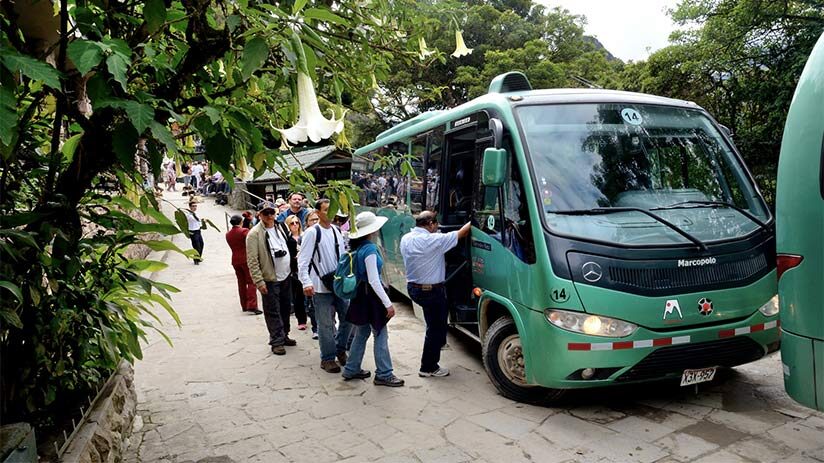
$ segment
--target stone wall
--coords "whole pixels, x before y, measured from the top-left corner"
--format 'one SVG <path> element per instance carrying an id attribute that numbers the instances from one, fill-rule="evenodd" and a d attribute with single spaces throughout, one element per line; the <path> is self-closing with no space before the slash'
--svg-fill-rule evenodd
<path id="1" fill-rule="evenodd" d="M 228 199 L 228 206 L 233 209 L 242 211 L 249 208 L 246 202 L 247 196 L 244 192 L 246 191 L 246 182 L 236 181 L 234 187 L 230 193 Z"/>
<path id="2" fill-rule="evenodd" d="M 81 425 L 63 456 L 61 462 L 96 463 L 116 463 L 122 461 L 123 452 L 128 448 L 129 443 L 128 439 L 131 433 L 136 410 L 137 399 L 133 381 L 134 377 L 134 370 L 128 362 L 122 361 L 116 374 L 104 389 L 88 416 L 87 420 Z"/>

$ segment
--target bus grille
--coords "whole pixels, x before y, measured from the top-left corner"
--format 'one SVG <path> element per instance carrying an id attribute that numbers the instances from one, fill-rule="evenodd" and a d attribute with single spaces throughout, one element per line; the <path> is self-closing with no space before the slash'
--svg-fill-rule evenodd
<path id="1" fill-rule="evenodd" d="M 716 265 L 698 267 L 678 268 L 674 267 L 660 268 L 638 267 L 632 268 L 610 265 L 608 270 L 610 280 L 614 283 L 632 288 L 648 290 L 676 290 L 723 283 L 729 284 L 747 280 L 768 268 L 767 260 L 765 254 L 758 254 L 742 260 L 720 263 Z"/>
<path id="2" fill-rule="evenodd" d="M 764 349 L 750 338 L 741 336 L 722 340 L 660 348 L 646 357 L 640 362 L 618 377 L 615 381 L 634 381 L 654 379 L 682 373 L 686 369 L 695 369 L 715 366 L 730 367 L 754 361 L 764 356 Z"/>

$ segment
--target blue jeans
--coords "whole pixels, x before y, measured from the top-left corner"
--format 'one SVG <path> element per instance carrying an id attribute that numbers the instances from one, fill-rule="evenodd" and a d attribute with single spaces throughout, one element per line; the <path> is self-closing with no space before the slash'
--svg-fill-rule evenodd
<path id="1" fill-rule="evenodd" d="M 354 325 L 354 335 L 348 360 L 343 371 L 344 377 L 352 377 L 360 371 L 362 361 L 365 351 L 367 339 L 369 338 L 370 334 L 374 334 L 373 343 L 374 358 L 376 367 L 375 372 L 375 378 L 386 379 L 392 376 L 393 371 L 390 354 L 388 346 L 388 327 L 384 326 L 380 332 L 375 332 L 369 324 L 364 325 Z"/>
<path id="2" fill-rule="evenodd" d="M 407 289 L 411 299 L 422 307 L 426 324 L 426 331 L 421 362 L 420 372 L 433 372 L 438 370 L 441 351 L 442 347 L 446 344 L 448 315 L 446 293 L 445 288 L 441 286 L 427 291 L 408 285 Z"/>
<path id="3" fill-rule="evenodd" d="M 337 353 L 345 352 L 347 349 L 347 345 L 352 329 L 351 323 L 347 322 L 345 317 L 348 307 L 347 303 L 332 293 L 316 293 L 314 296 L 315 317 L 317 322 L 320 352 L 322 361 L 334 360 Z M 334 317 L 337 312 L 338 326 L 336 330 Z"/>

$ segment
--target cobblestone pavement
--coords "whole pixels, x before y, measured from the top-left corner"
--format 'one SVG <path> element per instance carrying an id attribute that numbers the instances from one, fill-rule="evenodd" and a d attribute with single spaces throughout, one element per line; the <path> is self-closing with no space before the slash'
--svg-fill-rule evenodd
<path id="1" fill-rule="evenodd" d="M 416 375 L 425 326 L 404 306 L 390 324 L 390 347 L 396 374 L 407 381 L 404 388 L 375 387 L 369 380 L 345 382 L 319 368 L 318 347 L 308 331 L 292 331 L 298 345 L 280 358 L 269 353 L 263 317 L 241 314 L 227 246 L 220 231 L 205 231 L 205 261 L 198 267 L 175 253 L 165 256 L 170 267 L 159 278 L 182 289 L 173 300 L 184 325 L 180 330 L 168 322 L 165 329 L 175 344 L 173 349 L 158 336 L 151 336 L 143 361 L 137 362 L 138 417 L 125 462 L 266 462 L 307 461 L 314 463 L 341 461 L 430 462 L 574 462 L 730 462 L 743 461 L 824 462 L 824 415 L 797 405 L 784 394 L 778 354 L 730 371 L 706 387 L 683 389 L 672 383 L 577 392 L 559 406 L 539 407 L 515 403 L 498 395 L 485 375 L 476 343 L 452 332 L 441 363 L 453 372 L 448 378 L 420 378 Z M 198 212 L 223 227 L 225 210 L 207 199 Z M 370 347 L 363 363 L 366 369 L 374 368 Z M 173 195 L 166 198 L 182 206 L 183 199 Z M 175 241 L 184 248 L 190 247 L 180 236 Z"/>

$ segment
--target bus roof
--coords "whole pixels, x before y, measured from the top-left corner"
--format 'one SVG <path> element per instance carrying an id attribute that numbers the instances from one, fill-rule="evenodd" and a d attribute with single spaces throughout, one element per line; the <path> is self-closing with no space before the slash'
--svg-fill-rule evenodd
<path id="1" fill-rule="evenodd" d="M 355 155 L 360 155 L 392 143 L 410 138 L 468 114 L 482 109 L 495 108 L 502 111 L 516 105 L 589 103 L 620 103 L 674 106 L 692 109 L 702 109 L 693 102 L 639 93 L 613 90 L 572 88 L 562 88 L 498 93 L 488 93 L 454 108 L 446 110 L 436 110 L 423 113 L 411 119 L 402 122 L 379 134 L 374 142 L 355 151 Z"/>

